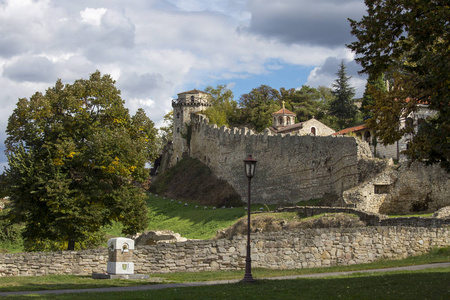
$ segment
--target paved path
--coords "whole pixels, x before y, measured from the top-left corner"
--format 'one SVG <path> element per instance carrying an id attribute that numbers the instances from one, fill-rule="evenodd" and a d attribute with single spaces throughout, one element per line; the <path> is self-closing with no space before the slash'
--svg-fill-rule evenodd
<path id="1" fill-rule="evenodd" d="M 201 282 L 176 283 L 145 285 L 122 287 L 93 288 L 87 289 L 77 289 L 55 290 L 31 291 L 9 292 L 0 292 L 0 297 L 4 296 L 17 295 L 36 294 L 40 295 L 47 294 L 83 293 L 90 292 L 112 292 L 135 291 L 153 290 L 184 287 L 203 286 L 224 284 L 235 283 L 241 281 L 237 279 L 235 280 L 225 280 Z M 279 280 L 303 278 L 315 278 L 335 276 L 348 275 L 356 273 L 392 272 L 395 271 L 411 271 L 431 268 L 450 267 L 450 262 L 439 263 L 420 265 L 400 267 L 354 271 L 321 273 L 300 275 L 295 275 L 274 277 L 262 278 L 260 279 L 269 280 Z"/>

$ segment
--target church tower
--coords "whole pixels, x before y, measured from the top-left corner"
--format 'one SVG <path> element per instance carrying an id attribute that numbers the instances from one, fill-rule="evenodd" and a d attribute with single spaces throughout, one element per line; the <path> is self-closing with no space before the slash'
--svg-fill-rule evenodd
<path id="1" fill-rule="evenodd" d="M 276 112 L 272 114 L 273 120 L 273 127 L 274 129 L 278 129 L 279 127 L 283 127 L 287 126 L 292 125 L 296 122 L 295 121 L 296 114 L 292 112 L 285 108 L 285 103 L 283 100 L 283 108 Z"/>
<path id="2" fill-rule="evenodd" d="M 182 136 L 186 136 L 191 119 L 191 115 L 197 112 L 208 109 L 212 105 L 209 100 L 210 96 L 208 93 L 194 89 L 190 91 L 179 93 L 177 99 L 172 100 L 174 124 L 173 133 L 173 151 L 172 160 L 170 164 L 172 166 L 176 164 L 183 156 L 188 155 L 189 151 L 187 140 Z"/>

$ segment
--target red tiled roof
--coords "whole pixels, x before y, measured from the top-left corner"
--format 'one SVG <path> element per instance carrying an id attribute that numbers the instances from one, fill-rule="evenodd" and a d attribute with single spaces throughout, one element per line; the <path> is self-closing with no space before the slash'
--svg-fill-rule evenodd
<path id="1" fill-rule="evenodd" d="M 272 114 L 272 116 L 277 115 L 292 115 L 296 116 L 296 114 L 288 110 L 288 109 L 283 108 L 278 111 Z"/>
<path id="2" fill-rule="evenodd" d="M 350 132 L 354 132 L 362 130 L 367 128 L 367 125 L 365 124 L 361 124 L 363 125 L 353 126 L 355 127 L 346 128 L 333 134 L 334 135 L 342 135 L 346 134 Z"/>

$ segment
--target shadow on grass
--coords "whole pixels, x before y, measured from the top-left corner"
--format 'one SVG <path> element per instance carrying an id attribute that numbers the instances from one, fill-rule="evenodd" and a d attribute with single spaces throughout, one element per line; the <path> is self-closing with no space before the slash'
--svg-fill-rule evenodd
<path id="1" fill-rule="evenodd" d="M 132 286 L 156 284 L 153 279 L 145 280 L 135 280 L 113 279 L 104 280 L 94 279 L 90 276 L 85 276 L 69 275 L 65 276 L 57 275 L 49 275 L 42 277 L 10 277 L 0 279 L 0 292 L 28 291 L 51 290 L 78 289 L 103 288 L 112 287 Z"/>
<path id="2" fill-rule="evenodd" d="M 94 299 L 98 300 L 105 299 L 226 299 L 448 299 L 450 295 L 449 287 L 450 275 L 449 268 L 424 271 L 366 274 L 358 274 L 333 278 L 281 280 L 257 280 L 254 284 L 243 283 L 209 286 L 174 288 L 169 289 L 125 292 L 103 293 L 69 294 L 63 295 L 47 295 L 45 299 Z"/>

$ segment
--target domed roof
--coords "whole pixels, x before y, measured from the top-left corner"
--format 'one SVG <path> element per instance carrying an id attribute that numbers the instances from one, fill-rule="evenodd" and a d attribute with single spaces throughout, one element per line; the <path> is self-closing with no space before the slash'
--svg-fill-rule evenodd
<path id="1" fill-rule="evenodd" d="M 272 114 L 272 116 L 281 115 L 289 115 L 296 116 L 296 114 L 288 110 L 288 109 L 283 108 L 278 111 Z"/>

